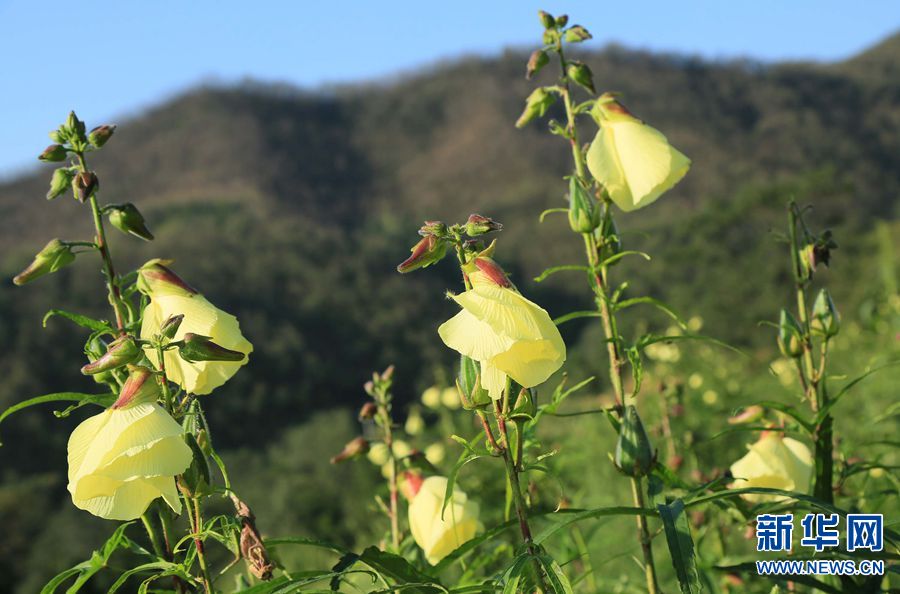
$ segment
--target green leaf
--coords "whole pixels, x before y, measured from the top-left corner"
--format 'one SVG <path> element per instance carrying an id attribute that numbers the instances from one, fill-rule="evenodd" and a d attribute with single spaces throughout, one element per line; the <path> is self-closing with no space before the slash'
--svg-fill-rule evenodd
<path id="1" fill-rule="evenodd" d="M 684 502 L 679 498 L 669 503 L 656 505 L 663 524 L 667 543 L 671 559 L 682 594 L 698 594 L 702 591 L 697 568 L 694 547 L 687 516 L 684 512 Z"/>
<path id="2" fill-rule="evenodd" d="M 53 594 L 62 583 L 74 576 L 78 576 L 71 586 L 66 590 L 66 594 L 75 594 L 95 574 L 107 566 L 109 559 L 114 552 L 121 547 L 127 547 L 132 543 L 124 534 L 125 530 L 135 522 L 126 522 L 119 526 L 99 550 L 93 552 L 91 558 L 75 566 L 64 571 L 53 578 L 42 589 L 40 594 Z"/>
<path id="3" fill-rule="evenodd" d="M 574 594 L 571 584 L 567 577 L 560 566 L 552 557 L 545 553 L 536 556 L 538 561 L 544 570 L 551 586 L 556 594 Z"/>
<path id="4" fill-rule="evenodd" d="M 513 563 L 502 576 L 501 580 L 504 585 L 502 592 L 505 594 L 517 594 L 522 590 L 518 587 L 527 564 L 532 559 L 531 555 L 527 553 L 523 553 L 516 557 Z"/>
<path id="5" fill-rule="evenodd" d="M 775 401 L 761 401 L 748 406 L 755 405 L 779 411 L 795 420 L 798 424 L 811 434 L 814 432 L 815 424 L 806 420 L 801 412 L 796 407 Z"/>
<path id="6" fill-rule="evenodd" d="M 564 271 L 572 271 L 591 272 L 590 267 L 582 265 L 562 265 L 558 266 L 552 267 L 546 269 L 538 276 L 533 278 L 534 282 L 538 283 L 542 282 L 552 275 Z"/>
<path id="7" fill-rule="evenodd" d="M 859 383 L 871 375 L 887 368 L 900 364 L 900 360 L 895 360 L 869 370 L 849 382 L 840 389 L 818 413 L 816 419 L 816 424 L 820 423 L 831 410 L 841 399 L 848 392 Z"/>
<path id="8" fill-rule="evenodd" d="M 167 575 L 178 575 L 184 579 L 191 581 L 191 577 L 185 572 L 182 566 L 166 561 L 156 561 L 139 565 L 124 572 L 119 577 L 111 586 L 108 591 L 108 594 L 113 594 L 121 588 L 126 582 L 130 578 L 135 575 L 146 572 L 159 570 Z"/>
<path id="9" fill-rule="evenodd" d="M 582 318 L 587 317 L 599 317 L 602 315 L 596 311 L 575 311 L 564 315 L 557 318 L 553 320 L 554 324 L 558 326 L 563 324 L 574 319 Z"/>
<path id="10" fill-rule="evenodd" d="M 103 406 L 107 406 L 115 401 L 116 396 L 112 393 L 95 395 L 75 392 L 59 392 L 45 395 L 29 399 L 16 404 L 3 411 L 0 415 L 0 423 L 12 414 L 19 411 L 32 406 L 52 402 L 66 401 L 73 402 L 81 402 L 86 400 L 91 403 Z"/>
<path id="11" fill-rule="evenodd" d="M 323 540 L 301 537 L 286 537 L 280 538 L 265 539 L 264 543 L 267 549 L 272 549 L 279 546 L 290 545 L 312 546 L 328 550 L 338 554 L 346 554 L 351 551 L 341 546 Z"/>
<path id="12" fill-rule="evenodd" d="M 441 509 L 441 517 L 442 519 L 447 506 L 450 502 L 457 477 L 463 466 L 473 461 L 490 456 L 486 454 L 470 453 L 463 452 L 454 465 L 447 477 L 447 483 L 444 496 L 444 500 Z M 480 438 L 480 435 L 476 435 L 467 445 L 467 451 L 474 451 L 472 447 Z"/>
<path id="13" fill-rule="evenodd" d="M 419 585 L 413 591 L 424 593 L 448 591 L 438 581 L 414 567 L 404 558 L 398 555 L 383 551 L 371 545 L 358 555 L 357 560 L 381 574 L 401 583 L 414 583 Z"/>
<path id="14" fill-rule="evenodd" d="M 658 299 L 647 296 L 642 297 L 636 297 L 619 302 L 614 305 L 614 311 L 620 311 L 639 304 L 647 304 L 655 307 L 669 316 L 683 329 L 687 328 L 687 324 L 669 305 Z"/>
<path id="15" fill-rule="evenodd" d="M 548 515 L 552 520 L 552 516 L 562 517 L 562 520 L 550 526 L 537 535 L 533 540 L 535 544 L 540 545 L 552 536 L 571 525 L 587 519 L 594 519 L 600 517 L 638 515 L 650 516 L 658 514 L 655 510 L 644 508 L 616 506 L 618 507 L 607 507 L 585 510 L 561 510 Z"/>
<path id="16" fill-rule="evenodd" d="M 43 327 L 46 327 L 49 319 L 55 316 L 59 316 L 69 320 L 78 325 L 96 332 L 109 333 L 114 333 L 113 329 L 109 323 L 105 321 L 95 319 L 79 314 L 72 313 L 61 309 L 51 309 L 45 315 L 42 321 Z"/>
<path id="17" fill-rule="evenodd" d="M 619 260 L 627 256 L 634 255 L 640 256 L 648 261 L 652 259 L 650 255 L 644 252 L 632 250 L 625 250 L 612 255 L 602 261 L 597 265 L 600 267 L 609 266 Z"/>
<path id="18" fill-rule="evenodd" d="M 517 521 L 511 520 L 484 532 L 472 539 L 464 543 L 441 560 L 434 568 L 435 573 L 439 574 L 467 553 L 484 543 L 492 540 L 497 536 L 517 525 Z"/>
<path id="19" fill-rule="evenodd" d="M 555 213 L 559 213 L 568 214 L 568 208 L 551 208 L 545 210 L 541 213 L 539 218 L 539 222 L 543 223 L 546 216 Z"/>

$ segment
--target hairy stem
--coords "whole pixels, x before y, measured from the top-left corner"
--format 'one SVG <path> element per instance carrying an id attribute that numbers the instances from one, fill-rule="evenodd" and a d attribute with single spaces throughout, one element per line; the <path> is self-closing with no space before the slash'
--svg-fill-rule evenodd
<path id="1" fill-rule="evenodd" d="M 636 517 L 637 525 L 642 552 L 644 560 L 644 566 L 648 592 L 650 594 L 657 594 L 658 589 L 655 566 L 653 560 L 652 545 L 647 520 L 644 515 L 638 514 Z M 633 476 L 631 480 L 633 500 L 636 507 L 643 508 L 645 504 L 642 489 L 641 479 Z"/>
<path id="2" fill-rule="evenodd" d="M 381 421 L 384 442 L 387 447 L 389 456 L 389 474 L 388 478 L 389 494 L 389 512 L 391 528 L 391 540 L 394 551 L 399 553 L 400 547 L 398 484 L 398 465 L 393 449 L 393 436 L 391 415 L 384 394 L 377 399 L 378 411 Z"/>

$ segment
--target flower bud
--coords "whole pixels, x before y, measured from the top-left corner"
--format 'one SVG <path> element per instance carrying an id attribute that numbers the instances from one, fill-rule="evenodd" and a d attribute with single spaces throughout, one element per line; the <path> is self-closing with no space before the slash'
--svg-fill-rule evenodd
<path id="1" fill-rule="evenodd" d="M 811 324 L 811 329 L 827 338 L 837 335 L 840 329 L 840 317 L 835 305 L 830 295 L 827 290 L 823 288 L 818 294 L 813 306 Z"/>
<path id="2" fill-rule="evenodd" d="M 192 453 L 192 458 L 190 466 L 183 473 L 179 484 L 188 496 L 195 496 L 204 495 L 210 493 L 211 475 L 207 457 L 200 446 L 198 441 L 194 435 L 190 433 L 184 433 L 184 441 L 190 449 Z"/>
<path id="3" fill-rule="evenodd" d="M 99 185 L 99 181 L 95 173 L 91 171 L 83 171 L 74 176 L 72 183 L 73 191 L 76 199 L 83 202 L 90 198 L 95 192 Z"/>
<path id="4" fill-rule="evenodd" d="M 471 214 L 468 218 L 466 225 L 466 234 L 471 237 L 479 236 L 490 232 L 502 230 L 502 224 L 491 219 L 478 214 Z"/>
<path id="5" fill-rule="evenodd" d="M 797 320 L 788 310 L 782 308 L 779 321 L 777 343 L 780 351 L 784 356 L 793 358 L 800 357 L 803 351 L 803 333 Z"/>
<path id="6" fill-rule="evenodd" d="M 131 203 L 126 203 L 122 204 L 114 204 L 106 206 L 104 210 L 108 217 L 111 224 L 124 233 L 133 235 L 144 240 L 149 241 L 154 239 L 153 235 L 146 226 L 143 216 L 135 206 Z"/>
<path id="7" fill-rule="evenodd" d="M 330 459 L 331 464 L 337 464 L 366 454 L 370 448 L 370 443 L 364 437 L 357 437 L 346 444 L 341 452 Z"/>
<path id="8" fill-rule="evenodd" d="M 410 412 L 404 425 L 404 430 L 408 435 L 413 436 L 421 434 L 425 427 L 425 423 L 421 414 L 417 408 L 413 408 Z"/>
<path id="9" fill-rule="evenodd" d="M 763 407 L 759 405 L 752 405 L 745 408 L 739 413 L 728 418 L 728 423 L 733 425 L 740 424 L 748 424 L 760 420 L 763 416 L 765 411 Z"/>
<path id="10" fill-rule="evenodd" d="M 546 112 L 556 102 L 556 95 L 541 87 L 534 90 L 526 100 L 526 105 L 522 113 L 514 125 L 518 128 L 522 128 L 536 118 L 543 117 Z"/>
<path id="11" fill-rule="evenodd" d="M 617 467 L 628 476 L 637 477 L 646 476 L 652 468 L 654 461 L 654 456 L 649 438 L 635 407 L 628 404 L 625 411 L 619 431 L 614 460 Z"/>
<path id="12" fill-rule="evenodd" d="M 530 79 L 546 65 L 549 63 L 549 58 L 546 52 L 540 49 L 534 51 L 529 58 L 526 69 L 526 78 Z"/>
<path id="13" fill-rule="evenodd" d="M 583 63 L 578 61 L 570 61 L 566 71 L 568 78 L 588 91 L 592 94 L 595 94 L 596 92 L 593 82 L 592 73 L 589 67 Z"/>
<path id="14" fill-rule="evenodd" d="M 54 144 L 47 147 L 39 156 L 39 160 L 46 162 L 59 162 L 64 160 L 67 155 L 66 149 L 60 144 Z"/>
<path id="15" fill-rule="evenodd" d="M 85 375 L 93 375 L 121 367 L 134 362 L 141 356 L 142 351 L 130 336 L 124 335 L 116 339 L 108 345 L 106 352 L 99 358 L 81 368 L 81 373 Z"/>
<path id="16" fill-rule="evenodd" d="M 377 410 L 377 405 L 371 401 L 367 401 L 361 408 L 358 414 L 358 420 L 361 421 L 369 420 L 375 417 Z"/>
<path id="17" fill-rule="evenodd" d="M 460 400 L 464 409 L 471 410 L 485 406 L 491 403 L 490 397 L 486 390 L 482 388 L 480 380 L 480 371 L 479 364 L 469 357 L 461 354 L 458 375 L 456 385 Z"/>
<path id="18" fill-rule="evenodd" d="M 834 239 L 830 230 L 825 230 L 822 234 L 814 238 L 806 245 L 800 249 L 800 258 L 805 278 L 810 279 L 820 263 L 827 267 L 830 262 L 830 252 L 838 247 Z"/>
<path id="19" fill-rule="evenodd" d="M 555 23 L 556 27 L 561 28 L 565 27 L 567 24 L 569 19 L 568 15 L 564 14 L 555 18 Z"/>
<path id="20" fill-rule="evenodd" d="M 88 136 L 88 141 L 97 148 L 102 148 L 112 136 L 115 131 L 116 127 L 115 125 L 102 125 L 92 129 Z"/>
<path id="21" fill-rule="evenodd" d="M 570 177 L 569 190 L 569 207 L 568 216 L 571 229 L 577 233 L 592 233 L 600 224 L 600 210 L 596 206 L 593 199 L 576 176 L 574 175 Z"/>
<path id="22" fill-rule="evenodd" d="M 402 494 L 408 501 L 412 501 L 421 489 L 424 479 L 421 474 L 422 473 L 407 470 L 402 473 L 402 480 L 400 484 L 400 490 Z"/>
<path id="23" fill-rule="evenodd" d="M 613 256 L 619 254 L 622 250 L 622 245 L 619 232 L 615 220 L 611 217 L 604 217 L 599 226 L 595 231 L 595 237 L 599 250 L 599 260 L 604 261 Z"/>
<path id="24" fill-rule="evenodd" d="M 535 400 L 536 392 L 532 389 L 526 388 L 522 388 L 519 393 L 509 417 L 515 422 L 526 422 L 534 418 L 537 411 Z"/>
<path id="25" fill-rule="evenodd" d="M 229 361 L 236 362 L 243 361 L 246 355 L 242 352 L 225 348 L 213 342 L 210 336 L 204 336 L 192 333 L 185 333 L 183 337 L 183 343 L 179 348 L 179 353 L 183 360 L 193 363 L 204 361 Z"/>
<path id="26" fill-rule="evenodd" d="M 433 235 L 428 235 L 421 240 L 411 249 L 412 255 L 403 262 L 397 268 L 398 272 L 403 273 L 407 273 L 417 269 L 427 267 L 440 261 L 446 255 L 448 246 L 446 241 Z"/>
<path id="27" fill-rule="evenodd" d="M 32 281 L 44 275 L 55 272 L 71 263 L 75 260 L 75 255 L 68 244 L 58 239 L 53 239 L 37 254 L 31 264 L 24 270 L 14 277 L 13 282 L 17 285 L 22 285 Z"/>
<path id="28" fill-rule="evenodd" d="M 72 170 L 66 167 L 62 167 L 55 170 L 51 178 L 50 187 L 46 195 L 46 200 L 52 200 L 63 194 L 71 185 L 74 174 Z"/>
<path id="29" fill-rule="evenodd" d="M 419 235 L 426 237 L 431 235 L 439 237 L 445 236 L 447 232 L 447 225 L 440 221 L 426 221 L 418 231 Z"/>
<path id="30" fill-rule="evenodd" d="M 159 334 L 162 337 L 169 340 L 173 339 L 177 333 L 185 317 L 185 314 L 178 314 L 176 315 L 172 315 L 167 318 L 160 327 Z"/>
<path id="31" fill-rule="evenodd" d="M 474 284 L 482 283 L 486 282 L 500 287 L 507 288 L 512 286 L 505 272 L 499 264 L 490 257 L 482 256 L 478 256 L 473 260 L 474 270 L 469 273 L 470 280 Z"/>
<path id="32" fill-rule="evenodd" d="M 171 262 L 167 260 L 153 259 L 144 264 L 138 271 L 137 287 L 144 293 L 150 296 L 171 295 L 178 295 L 187 296 L 199 293 L 165 265 Z"/>
<path id="33" fill-rule="evenodd" d="M 85 140 L 85 125 L 83 121 L 78 118 L 74 111 L 71 111 L 67 119 L 65 126 L 69 133 L 69 137 L 75 139 L 83 141 Z"/>
<path id="34" fill-rule="evenodd" d="M 62 126 L 56 130 L 51 131 L 49 134 L 50 139 L 57 144 L 65 144 L 68 140 L 68 133 L 64 126 Z"/>
<path id="35" fill-rule="evenodd" d="M 588 40 L 592 38 L 592 36 L 589 31 L 580 25 L 574 25 L 565 32 L 565 41 L 571 43 L 576 43 Z"/>
<path id="36" fill-rule="evenodd" d="M 116 409 L 124 408 L 133 404 L 140 402 L 155 402 L 161 393 L 160 387 L 155 378 L 153 373 L 149 368 L 142 366 L 132 366 L 128 377 L 120 390 L 118 398 L 111 408 Z"/>
<path id="37" fill-rule="evenodd" d="M 538 14 L 540 22 L 545 29 L 550 29 L 556 26 L 556 21 L 553 16 L 549 13 L 545 11 L 541 10 Z"/>

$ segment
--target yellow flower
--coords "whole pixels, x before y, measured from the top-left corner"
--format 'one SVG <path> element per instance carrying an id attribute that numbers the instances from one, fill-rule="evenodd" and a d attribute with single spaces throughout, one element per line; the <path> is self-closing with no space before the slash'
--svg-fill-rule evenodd
<path id="1" fill-rule="evenodd" d="M 509 286 L 501 286 L 479 274 L 469 274 L 474 287 L 452 298 L 464 309 L 439 327 L 439 334 L 447 346 L 479 362 L 481 369 L 481 384 L 495 400 L 501 397 L 508 376 L 524 387 L 533 387 L 545 381 L 562 366 L 566 358 L 566 349 L 558 330 L 545 310 L 527 299 Z"/>
<path id="2" fill-rule="evenodd" d="M 434 565 L 464 543 L 474 537 L 479 529 L 479 504 L 469 500 L 464 492 L 454 485 L 453 493 L 442 517 L 441 511 L 447 486 L 447 478 L 436 476 L 425 479 L 409 506 L 409 523 L 412 534 L 417 544 L 423 551 L 428 562 Z"/>
<path id="3" fill-rule="evenodd" d="M 251 343 L 241 335 L 238 321 L 234 316 L 217 308 L 204 297 L 192 289 L 165 267 L 153 260 L 141 269 L 145 291 L 150 297 L 150 302 L 144 310 L 140 337 L 147 340 L 158 333 L 162 325 L 172 316 L 183 315 L 184 317 L 171 340 L 180 341 L 186 333 L 209 337 L 217 345 L 247 355 L 253 351 Z M 185 361 L 174 348 L 164 352 L 165 365 L 167 377 L 188 392 L 199 395 L 208 394 L 232 377 L 248 360 L 247 356 L 241 361 Z M 147 356 L 155 365 L 159 364 L 157 353 L 152 349 L 146 349 Z"/>
<path id="4" fill-rule="evenodd" d="M 128 520 L 141 516 L 153 500 L 161 496 L 176 513 L 180 513 L 181 507 L 173 476 L 183 472 L 191 463 L 192 453 L 184 441 L 182 427 L 154 401 L 159 387 L 147 368 L 138 368 L 126 382 L 119 400 L 109 409 L 84 421 L 73 431 L 68 442 L 68 488 L 75 506 L 105 519 Z"/>
<path id="5" fill-rule="evenodd" d="M 446 387 L 441 392 L 440 401 L 443 406 L 451 410 L 459 409 L 461 405 L 459 394 L 456 387 Z"/>
<path id="6" fill-rule="evenodd" d="M 813 458 L 809 448 L 799 441 L 786 437 L 776 432 L 767 431 L 763 433 L 757 442 L 748 446 L 749 452 L 729 468 L 736 481 L 731 485 L 735 488 L 762 487 L 806 493 L 812 476 Z M 776 495 L 748 494 L 742 496 L 750 502 L 777 501 L 785 498 Z"/>
<path id="7" fill-rule="evenodd" d="M 658 199 L 660 195 L 674 186 L 687 172 L 691 163 L 687 157 L 670 145 L 664 135 L 635 117 L 610 94 L 605 94 L 597 99 L 594 114 L 600 128 L 587 153 L 587 165 L 594 178 L 605 187 L 611 199 L 624 211 L 632 211 L 648 205 Z"/>

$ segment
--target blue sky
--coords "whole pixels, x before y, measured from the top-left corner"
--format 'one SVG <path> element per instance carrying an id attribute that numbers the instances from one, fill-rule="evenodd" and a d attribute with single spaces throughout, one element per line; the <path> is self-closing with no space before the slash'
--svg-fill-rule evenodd
<path id="1" fill-rule="evenodd" d="M 848 57 L 900 29 L 900 3 L 896 0 L 867 0 L 855 3 L 821 0 L 581 1 L 527 0 L 437 1 L 335 0 L 329 3 L 294 1 L 159 0 L 152 2 L 95 0 L 67 3 L 44 0 L 0 0 L 2 72 L 0 178 L 26 169 L 49 141 L 46 135 L 73 107 L 89 125 L 119 121 L 203 81 L 232 82 L 246 77 L 290 83 L 310 88 L 326 84 L 375 79 L 464 54 L 493 54 L 508 46 L 532 46 L 540 33 L 535 12 L 541 7 L 555 14 L 565 13 L 594 32 L 594 46 L 616 41 L 630 47 L 673 51 L 715 59 L 751 57 L 768 61 L 788 59 L 839 60 Z"/>

